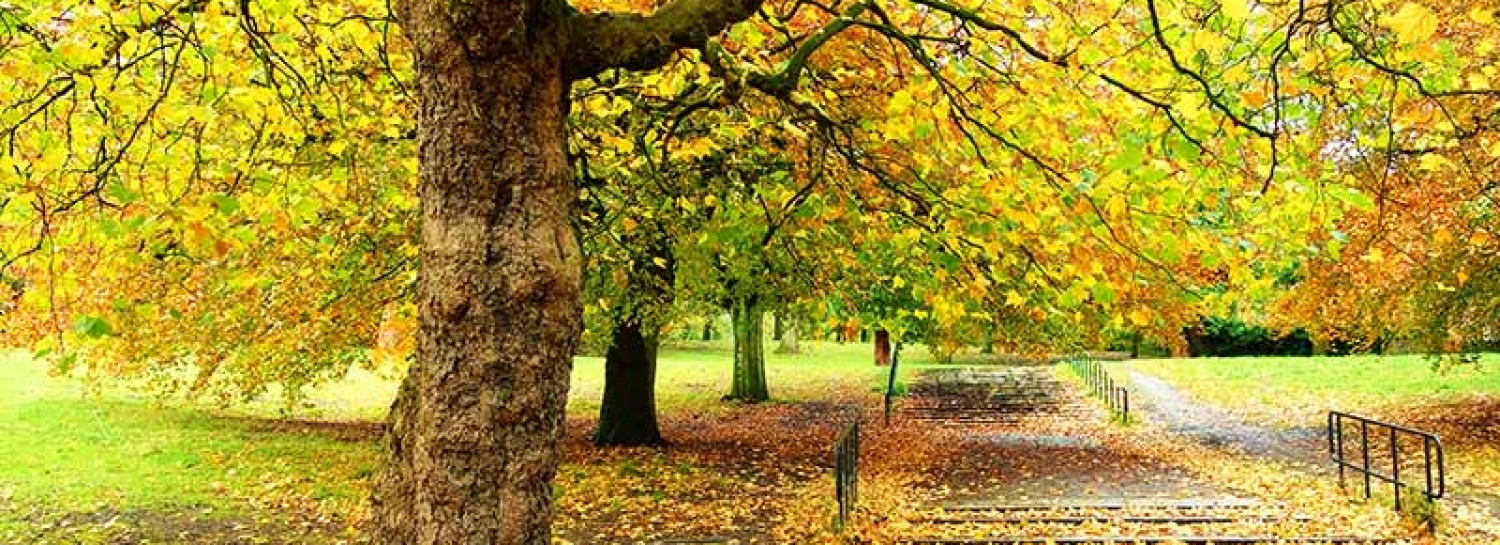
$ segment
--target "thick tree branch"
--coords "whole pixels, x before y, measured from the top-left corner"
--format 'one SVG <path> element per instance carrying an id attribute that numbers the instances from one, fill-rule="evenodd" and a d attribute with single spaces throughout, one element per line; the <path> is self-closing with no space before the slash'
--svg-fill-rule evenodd
<path id="1" fill-rule="evenodd" d="M 581 14 L 573 16 L 568 23 L 570 54 L 565 69 L 571 80 L 583 79 L 613 68 L 640 70 L 655 68 L 665 64 L 674 52 L 683 49 L 702 49 L 709 39 L 730 26 L 755 14 L 764 0 L 675 0 L 647 16 L 628 14 Z"/>

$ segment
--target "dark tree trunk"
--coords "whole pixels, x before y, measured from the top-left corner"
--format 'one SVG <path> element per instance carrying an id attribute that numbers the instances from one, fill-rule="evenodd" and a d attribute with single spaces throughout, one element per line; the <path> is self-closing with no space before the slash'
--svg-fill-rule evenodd
<path id="1" fill-rule="evenodd" d="M 859 342 L 863 343 L 865 342 L 869 342 L 869 329 L 859 328 L 858 338 Z"/>
<path id="2" fill-rule="evenodd" d="M 875 364 L 879 366 L 887 366 L 891 364 L 891 350 L 890 335 L 888 331 L 884 329 L 875 330 L 874 341 L 874 348 Z"/>
<path id="3" fill-rule="evenodd" d="M 1142 334 L 1139 332 L 1132 332 L 1131 337 L 1131 341 L 1130 358 L 1135 359 L 1140 357 L 1140 348 L 1142 340 Z"/>
<path id="4" fill-rule="evenodd" d="M 784 320 L 782 312 L 775 312 L 773 315 L 773 341 L 781 341 L 784 333 Z"/>
<path id="5" fill-rule="evenodd" d="M 702 341 L 707 342 L 713 340 L 713 317 L 709 317 L 705 323 L 702 332 Z"/>
<path id="6" fill-rule="evenodd" d="M 505 35 L 526 7 L 504 2 L 469 4 L 407 1 L 397 3 L 404 29 L 416 45 L 420 106 L 420 269 L 417 291 L 419 329 L 415 360 L 391 410 L 387 464 L 373 485 L 371 526 L 378 543 L 408 545 L 546 544 L 550 540 L 551 482 L 556 469 L 573 353 L 581 327 L 581 254 L 572 223 L 577 197 L 566 159 L 567 84 L 563 68 L 561 33 L 544 16 Z M 475 36 L 504 36 L 486 42 Z"/>
<path id="7" fill-rule="evenodd" d="M 605 387 L 595 439 L 595 445 L 657 445 L 663 442 L 657 421 L 654 389 L 656 370 L 659 326 L 663 309 L 671 305 L 675 280 L 675 257 L 672 251 L 672 241 L 654 230 L 638 230 L 636 235 L 626 235 L 626 243 L 637 250 L 633 265 L 627 274 L 628 284 L 625 304 L 613 330 L 611 346 L 606 353 Z"/>
<path id="8" fill-rule="evenodd" d="M 654 392 L 658 343 L 656 338 L 643 334 L 639 323 L 631 322 L 617 325 L 614 329 L 611 345 L 606 354 L 605 363 L 606 368 L 605 385 L 599 420 L 594 439 L 596 445 L 632 446 L 645 445 L 658 445 L 663 443 L 657 419 Z"/>
<path id="9" fill-rule="evenodd" d="M 763 345 L 763 309 L 759 304 L 758 298 L 750 297 L 735 300 L 732 305 L 732 319 L 734 326 L 734 366 L 731 389 L 726 399 L 748 402 L 758 402 L 770 400 L 765 375 Z"/>

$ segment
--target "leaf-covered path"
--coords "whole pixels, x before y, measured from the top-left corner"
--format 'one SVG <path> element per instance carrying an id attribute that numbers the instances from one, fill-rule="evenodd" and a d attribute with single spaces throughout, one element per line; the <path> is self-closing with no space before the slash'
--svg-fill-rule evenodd
<path id="1" fill-rule="evenodd" d="M 951 445 L 950 454 L 911 484 L 917 498 L 880 537 L 895 543 L 1100 543 L 1112 539 L 1158 541 L 1257 543 L 1286 539 L 1326 543 L 1377 543 L 1406 535 L 1391 516 L 1373 505 L 1352 506 L 1335 495 L 1325 471 L 1315 471 L 1322 447 L 1314 430 L 1277 430 L 1246 423 L 1212 407 L 1198 404 L 1159 380 L 1143 375 L 1133 377 L 1144 422 L 1125 426 L 1111 424 L 1100 402 L 1083 396 L 1081 387 L 1050 367 L 1023 367 L 1004 370 L 958 370 L 925 376 L 905 404 L 911 416 L 938 428 L 929 438 Z"/>
<path id="2" fill-rule="evenodd" d="M 1122 452 L 1112 444 L 1118 431 L 1109 429 L 1107 412 L 1072 385 L 1059 380 L 1053 367 L 1033 366 L 992 370 L 958 369 L 926 374 L 913 389 L 915 395 L 902 405 L 905 412 L 943 427 L 942 438 L 963 454 L 932 470 L 931 492 L 935 500 L 1022 500 L 1056 498 L 1173 498 L 1227 495 L 1225 491 L 1179 467 L 1174 467 L 1146 453 Z"/>

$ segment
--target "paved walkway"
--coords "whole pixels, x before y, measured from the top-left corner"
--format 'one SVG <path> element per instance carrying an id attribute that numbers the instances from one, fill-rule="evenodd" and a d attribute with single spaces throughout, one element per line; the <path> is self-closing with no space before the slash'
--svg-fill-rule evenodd
<path id="1" fill-rule="evenodd" d="M 1205 446 L 1228 449 L 1249 455 L 1326 469 L 1326 439 L 1322 430 L 1303 428 L 1281 429 L 1247 422 L 1232 414 L 1217 407 L 1197 403 L 1184 393 L 1156 377 L 1132 370 L 1129 374 L 1130 384 L 1138 410 L 1147 420 L 1163 426 L 1176 435 L 1189 438 Z"/>

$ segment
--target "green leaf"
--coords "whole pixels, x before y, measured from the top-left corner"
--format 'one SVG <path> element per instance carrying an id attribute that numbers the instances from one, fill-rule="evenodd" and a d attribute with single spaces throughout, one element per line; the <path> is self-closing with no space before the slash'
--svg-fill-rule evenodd
<path id="1" fill-rule="evenodd" d="M 95 316 L 86 315 L 80 317 L 75 321 L 74 328 L 75 332 L 88 338 L 97 338 L 114 335 L 113 331 L 110 325 L 102 318 Z"/>

